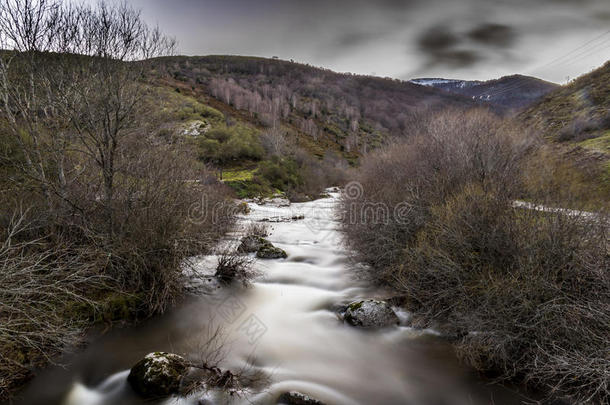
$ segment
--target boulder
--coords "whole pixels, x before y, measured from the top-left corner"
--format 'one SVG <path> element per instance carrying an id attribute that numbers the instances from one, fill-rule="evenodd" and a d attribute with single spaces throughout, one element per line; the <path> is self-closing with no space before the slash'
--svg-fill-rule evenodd
<path id="1" fill-rule="evenodd" d="M 269 241 L 259 236 L 253 235 L 249 235 L 242 238 L 240 246 L 238 247 L 238 251 L 244 253 L 251 253 L 256 252 L 260 249 L 266 246 L 273 246 Z"/>
<path id="2" fill-rule="evenodd" d="M 251 211 L 251 210 L 247 202 L 245 201 L 241 201 L 237 206 L 237 211 L 239 214 L 243 214 L 246 215 L 250 213 Z"/>
<path id="3" fill-rule="evenodd" d="M 291 391 L 282 394 L 279 398 L 277 404 L 293 405 L 326 405 L 320 401 L 299 392 L 295 391 Z"/>
<path id="4" fill-rule="evenodd" d="M 344 318 L 345 322 L 353 326 L 363 328 L 383 328 L 399 324 L 399 319 L 388 303 L 384 301 L 370 300 L 362 300 L 353 302 L 349 304 L 345 313 Z"/>
<path id="5" fill-rule="evenodd" d="M 189 368 L 187 361 L 181 356 L 174 354 L 162 352 L 155 352 L 147 355 L 132 368 L 128 377 L 128 381 L 134 390 L 144 398 L 154 398 L 167 396 L 178 392 L 183 377 L 187 372 Z"/>
<path id="6" fill-rule="evenodd" d="M 286 258 L 287 254 L 285 251 L 270 244 L 271 245 L 266 245 L 260 248 L 257 252 L 256 257 L 263 259 L 271 259 Z"/>

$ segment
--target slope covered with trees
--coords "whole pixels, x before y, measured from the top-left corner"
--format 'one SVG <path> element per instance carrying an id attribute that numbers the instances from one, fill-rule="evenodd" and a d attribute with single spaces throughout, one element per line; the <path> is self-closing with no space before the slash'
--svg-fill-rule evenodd
<path id="1" fill-rule="evenodd" d="M 338 146 L 338 150 L 344 153 L 365 153 L 372 147 L 378 146 L 389 136 L 406 135 L 409 127 L 422 111 L 439 110 L 449 107 L 466 108 L 474 105 L 467 98 L 397 80 L 338 73 L 301 64 L 274 59 L 231 56 L 208 56 L 204 57 L 179 57 L 161 58 L 156 60 L 155 72 L 162 77 L 168 75 L 194 89 L 199 89 L 238 110 L 246 111 L 264 127 L 288 126 L 298 133 L 306 135 L 315 142 L 330 143 Z"/>

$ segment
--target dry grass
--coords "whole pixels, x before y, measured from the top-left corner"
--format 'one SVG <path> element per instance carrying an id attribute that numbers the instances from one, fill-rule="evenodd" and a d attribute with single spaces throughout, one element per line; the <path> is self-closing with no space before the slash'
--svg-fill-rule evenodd
<path id="1" fill-rule="evenodd" d="M 244 285 L 248 285 L 249 282 L 257 273 L 252 269 L 253 259 L 234 251 L 224 251 L 218 258 L 215 276 L 221 282 L 227 284 L 234 282 L 238 282 Z"/>

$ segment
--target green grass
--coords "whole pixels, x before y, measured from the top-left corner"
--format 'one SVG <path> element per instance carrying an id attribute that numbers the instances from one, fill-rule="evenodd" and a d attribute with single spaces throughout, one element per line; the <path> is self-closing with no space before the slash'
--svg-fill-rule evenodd
<path id="1" fill-rule="evenodd" d="M 222 181 L 226 182 L 241 181 L 249 181 L 253 179 L 254 175 L 257 170 L 257 168 L 253 169 L 249 169 L 227 170 L 223 171 L 222 176 Z"/>
<path id="2" fill-rule="evenodd" d="M 185 122 L 197 120 L 203 120 L 213 124 L 219 124 L 224 121 L 224 117 L 223 113 L 212 107 L 193 97 L 176 92 L 167 87 L 156 87 L 151 89 L 151 93 L 146 97 L 145 101 L 157 111 L 158 111 L 156 119 L 162 123 L 171 122 Z"/>
<path id="3" fill-rule="evenodd" d="M 584 148 L 601 152 L 610 155 L 610 129 L 602 135 L 598 137 L 586 140 L 579 143 L 580 146 Z"/>
<path id="4" fill-rule="evenodd" d="M 244 198 L 267 197 L 271 197 L 276 191 L 270 186 L 268 184 L 260 183 L 250 180 L 235 180 L 233 181 L 225 181 L 224 184 L 228 186 L 234 190 L 238 198 L 242 199 Z"/>

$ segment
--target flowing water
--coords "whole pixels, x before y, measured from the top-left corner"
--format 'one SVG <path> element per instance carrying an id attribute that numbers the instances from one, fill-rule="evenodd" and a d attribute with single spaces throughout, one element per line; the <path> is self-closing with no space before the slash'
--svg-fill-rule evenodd
<path id="1" fill-rule="evenodd" d="M 244 368 L 264 371 L 269 377 L 268 387 L 261 392 L 230 399 L 231 403 L 274 404 L 283 392 L 294 390 L 302 392 L 330 404 L 416 404 L 420 405 L 463 404 L 521 404 L 521 396 L 507 389 L 489 385 L 458 364 L 449 346 L 432 331 L 399 326 L 379 331 L 366 331 L 345 325 L 337 316 L 337 308 L 357 298 L 378 297 L 384 295 L 357 281 L 338 232 L 334 209 L 339 194 L 331 194 L 331 198 L 283 207 L 251 204 L 252 212 L 243 221 L 304 215 L 304 219 L 271 222 L 270 241 L 288 253 L 288 259 L 256 261 L 254 265 L 261 274 L 249 288 L 217 289 L 211 294 L 200 294 L 166 315 L 149 321 L 138 327 L 114 331 L 94 340 L 84 349 L 63 359 L 69 368 L 52 367 L 38 375 L 21 394 L 18 403 L 29 404 L 99 405 L 144 403 L 131 390 L 126 381 L 129 368 L 150 351 L 168 351 L 196 358 L 210 349 L 205 344 L 211 333 L 221 327 L 223 334 L 222 366 L 234 370 Z M 226 403 L 230 400 L 214 391 L 185 398 L 170 398 L 156 403 L 179 404 Z M 209 273 L 214 265 L 214 257 L 201 259 L 199 270 Z M 409 314 L 399 311 L 400 318 L 405 321 Z"/>

